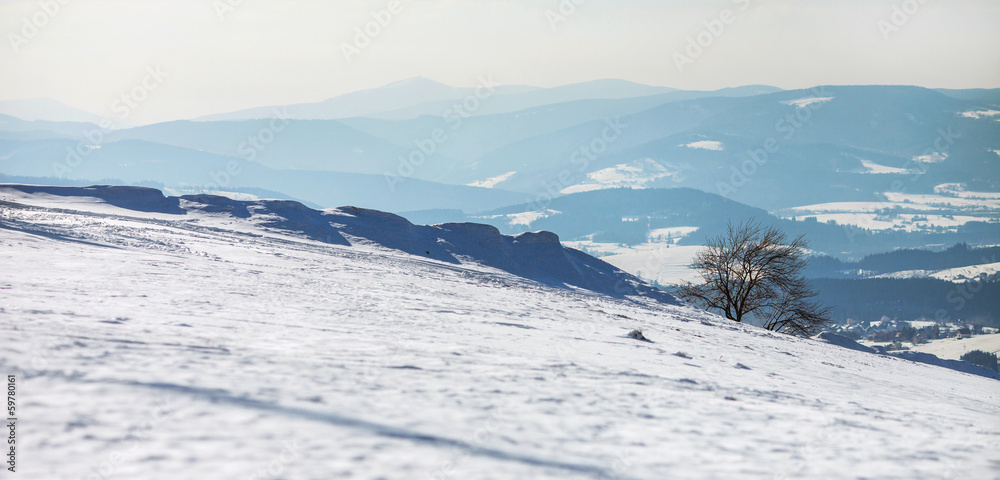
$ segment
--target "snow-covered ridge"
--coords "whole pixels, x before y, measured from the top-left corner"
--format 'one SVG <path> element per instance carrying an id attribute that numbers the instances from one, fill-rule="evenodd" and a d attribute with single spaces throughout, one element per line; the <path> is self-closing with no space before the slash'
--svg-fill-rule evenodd
<path id="1" fill-rule="evenodd" d="M 701 149 L 715 151 L 722 151 L 725 149 L 723 143 L 718 141 L 705 140 L 701 141 L 697 141 L 685 144 L 679 146 L 695 149 Z"/>
<path id="2" fill-rule="evenodd" d="M 89 199 L 127 211 L 161 214 L 164 219 L 213 223 L 236 221 L 245 228 L 285 232 L 332 244 L 347 246 L 362 244 L 402 251 L 408 254 L 451 264 L 474 263 L 501 270 L 550 285 L 583 289 L 614 296 L 640 296 L 666 303 L 678 303 L 672 297 L 609 264 L 576 250 L 563 247 L 557 235 L 550 232 L 528 232 L 513 236 L 502 235 L 494 226 L 471 223 L 455 223 L 430 226 L 414 225 L 404 218 L 390 213 L 354 207 L 344 207 L 322 211 L 312 209 L 298 202 L 285 200 L 265 200 L 241 201 L 214 195 L 165 196 L 158 190 L 140 187 L 97 186 L 89 187 L 47 187 L 16 185 L 0 186 L 0 200 L 6 195 L 22 199 L 26 196 L 62 197 L 72 204 Z"/>
<path id="3" fill-rule="evenodd" d="M 872 278 L 935 278 L 941 280 L 957 283 L 964 283 L 975 280 L 990 281 L 994 280 L 1000 276 L 1000 263 L 996 262 L 938 270 L 909 270 L 882 274 Z"/>
<path id="4" fill-rule="evenodd" d="M 913 162 L 929 164 L 941 163 L 948 159 L 948 154 L 943 152 L 933 152 L 933 153 L 925 155 L 914 156 L 911 160 Z"/>
<path id="5" fill-rule="evenodd" d="M 794 100 L 786 101 L 779 102 L 784 105 L 793 106 L 799 108 L 804 108 L 814 104 L 822 104 L 831 101 L 836 97 L 810 97 L 808 98 L 803 98 Z"/>
<path id="6" fill-rule="evenodd" d="M 504 174 L 489 178 L 481 181 L 477 181 L 467 184 L 467 186 L 486 188 L 494 188 L 498 184 L 503 182 L 509 179 L 518 172 L 512 171 Z"/>
<path id="7" fill-rule="evenodd" d="M 891 167 L 875 163 L 869 160 L 861 159 L 862 167 L 856 171 L 856 173 L 867 174 L 919 174 L 923 172 L 919 170 Z"/>
<path id="8" fill-rule="evenodd" d="M 507 220 L 511 226 L 523 225 L 530 228 L 531 224 L 538 220 L 562 213 L 558 211 L 549 209 L 541 209 L 539 210 L 535 210 L 509 214 L 496 215 L 480 217 L 474 217 L 478 219 L 490 219 L 503 218 Z"/>
<path id="9" fill-rule="evenodd" d="M 1000 111 L 991 109 L 987 109 L 985 110 L 975 110 L 971 111 L 961 112 L 961 116 L 967 118 L 979 119 L 982 118 L 989 118 L 994 117 L 1000 115 Z"/>

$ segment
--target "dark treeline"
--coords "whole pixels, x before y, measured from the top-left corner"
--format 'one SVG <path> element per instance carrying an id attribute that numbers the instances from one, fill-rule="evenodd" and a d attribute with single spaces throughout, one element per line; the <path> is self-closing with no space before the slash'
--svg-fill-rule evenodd
<path id="1" fill-rule="evenodd" d="M 973 248 L 964 243 L 959 243 L 946 250 L 937 252 L 927 250 L 905 249 L 866 256 L 857 262 L 847 262 L 828 256 L 813 257 L 805 273 L 810 278 L 855 278 L 909 270 L 938 270 L 982 264 L 1000 262 L 1000 247 Z"/>
<path id="2" fill-rule="evenodd" d="M 989 282 L 974 280 L 963 283 L 954 283 L 931 278 L 917 279 L 812 279 L 813 286 L 820 292 L 818 300 L 834 308 L 831 316 L 834 322 L 843 323 L 849 318 L 860 321 L 878 321 L 883 315 L 896 319 L 912 321 L 921 319 L 948 322 L 962 321 L 985 326 L 1000 326 L 1000 281 Z"/>

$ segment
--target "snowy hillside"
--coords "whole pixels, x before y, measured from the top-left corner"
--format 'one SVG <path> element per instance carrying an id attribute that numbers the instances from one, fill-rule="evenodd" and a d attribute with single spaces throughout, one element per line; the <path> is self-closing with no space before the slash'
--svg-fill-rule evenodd
<path id="1" fill-rule="evenodd" d="M 1000 272 L 1000 263 L 994 262 L 977 265 L 944 269 L 935 271 L 923 270 L 912 270 L 889 273 L 880 275 L 874 278 L 925 278 L 929 277 L 956 283 L 962 283 L 981 278 L 985 281 L 991 280 L 997 277 Z"/>
<path id="2" fill-rule="evenodd" d="M 219 197 L 167 197 L 148 189 L 38 189 L 0 185 L 0 324 L 4 339 L 0 359 L 4 374 L 18 375 L 18 478 L 198 478 L 271 479 L 387 478 L 432 479 L 897 478 L 902 479 L 997 478 L 1000 461 L 1000 381 L 738 325 L 684 306 L 603 262 L 560 245 L 554 235 L 539 232 L 505 237 L 491 227 L 468 224 L 417 227 L 397 216 L 352 207 L 319 212 L 284 201 L 237 202 Z M 628 338 L 632 329 L 641 329 L 650 342 Z"/>

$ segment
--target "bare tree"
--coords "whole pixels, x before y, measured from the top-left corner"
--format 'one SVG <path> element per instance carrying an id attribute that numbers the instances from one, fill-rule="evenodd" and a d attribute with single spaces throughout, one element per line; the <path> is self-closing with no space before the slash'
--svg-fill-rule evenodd
<path id="1" fill-rule="evenodd" d="M 691 267 L 698 271 L 703 282 L 699 284 L 686 284 L 678 288 L 678 297 L 707 309 L 717 310 L 728 318 L 737 322 L 753 319 L 767 329 L 803 336 L 815 335 L 829 320 L 830 309 L 811 299 L 818 295 L 801 273 L 807 262 L 805 251 L 809 245 L 802 235 L 789 242 L 784 233 L 774 227 L 764 227 L 757 221 L 752 220 L 736 226 L 730 223 L 725 233 L 708 241 L 707 247 L 695 257 Z"/>

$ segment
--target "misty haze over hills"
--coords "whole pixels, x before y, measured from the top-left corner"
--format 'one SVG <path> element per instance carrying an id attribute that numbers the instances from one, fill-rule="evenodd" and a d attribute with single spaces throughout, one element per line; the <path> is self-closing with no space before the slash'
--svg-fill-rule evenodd
<path id="1" fill-rule="evenodd" d="M 602 80 L 551 88 L 500 85 L 484 76 L 476 88 L 451 87 L 425 78 L 414 78 L 309 104 L 271 106 L 129 128 L 102 128 L 100 119 L 50 101 L 0 102 L 0 174 L 6 182 L 81 185 L 100 183 L 153 186 L 177 194 L 214 193 L 246 198 L 278 198 L 300 201 L 318 209 L 352 205 L 399 213 L 417 223 L 472 222 L 490 224 L 508 235 L 546 229 L 577 248 L 605 258 L 650 281 L 672 284 L 690 278 L 682 267 L 707 239 L 722 232 L 728 222 L 757 219 L 795 235 L 806 234 L 816 254 L 848 261 L 901 248 L 940 249 L 959 243 L 989 246 L 1000 237 L 1000 89 L 938 90 L 908 86 L 828 86 L 786 91 L 764 85 L 710 91 L 685 91 L 618 80 Z"/>
<path id="2" fill-rule="evenodd" d="M 127 183 L 152 182 L 172 188 L 218 190 L 260 188 L 328 207 L 351 202 L 396 211 L 462 206 L 466 213 L 602 188 L 694 188 L 774 211 L 835 202 L 881 202 L 886 209 L 898 204 L 885 193 L 935 195 L 942 185 L 958 184 L 968 191 L 998 191 L 1000 126 L 995 111 L 996 90 L 935 91 L 916 87 L 824 87 L 792 91 L 756 86 L 712 92 L 689 92 L 609 80 L 546 89 L 488 84 L 477 88 L 456 88 L 417 78 L 308 105 L 279 106 L 208 117 L 220 121 L 178 121 L 112 131 L 87 123 L 73 123 L 71 111 L 56 119 L 46 103 L 33 115 L 0 108 L 0 148 L 3 174 L 13 177 L 51 177 L 82 182 L 112 179 Z M 347 184 L 364 184 L 369 194 L 339 196 L 310 179 L 325 178 L 337 185 L 336 176 L 322 172 L 355 173 Z M 441 202 L 419 192 L 455 192 L 469 201 Z M 464 185 L 489 186 L 492 190 L 459 188 Z"/>

